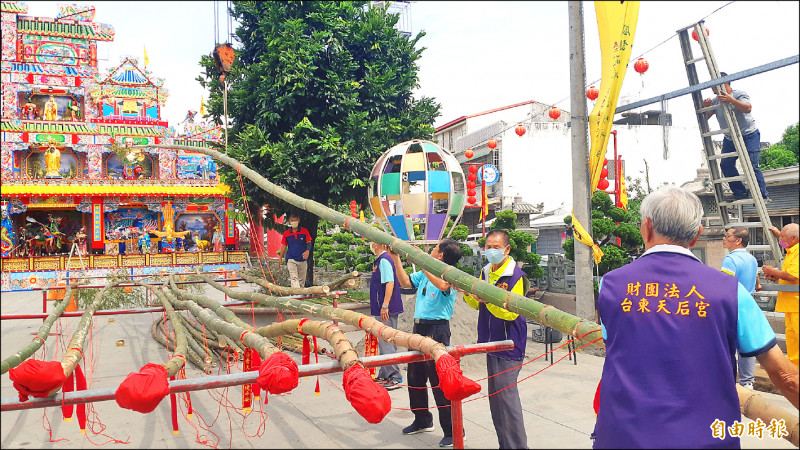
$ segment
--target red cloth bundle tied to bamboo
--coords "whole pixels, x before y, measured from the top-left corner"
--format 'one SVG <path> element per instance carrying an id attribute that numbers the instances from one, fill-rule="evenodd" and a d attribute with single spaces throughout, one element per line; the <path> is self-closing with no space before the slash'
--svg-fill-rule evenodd
<path id="1" fill-rule="evenodd" d="M 43 361 L 30 359 L 25 361 L 15 368 L 9 369 L 9 376 L 13 383 L 13 387 L 18 391 L 20 401 L 27 401 L 30 396 L 38 398 L 46 398 L 50 392 L 59 388 L 63 385 L 66 379 L 63 366 L 57 361 Z"/>
<path id="2" fill-rule="evenodd" d="M 452 401 L 458 401 L 481 391 L 480 385 L 474 381 L 464 376 L 462 371 L 458 363 L 452 355 L 448 354 L 444 354 L 437 359 L 436 364 L 436 369 L 439 379 L 439 386 L 442 390 L 446 398 Z"/>
<path id="3" fill-rule="evenodd" d="M 356 411 L 370 423 L 376 424 L 381 422 L 391 409 L 391 399 L 386 389 L 374 381 L 365 368 L 360 364 L 354 364 L 343 372 L 343 385 L 346 397 L 350 402 Z"/>
<path id="4" fill-rule="evenodd" d="M 257 379 L 258 384 L 266 391 L 272 394 L 280 394 L 291 391 L 298 386 L 299 380 L 299 370 L 296 363 L 289 356 L 282 352 L 276 352 L 269 356 L 261 365 L 259 369 L 259 375 Z"/>
<path id="5" fill-rule="evenodd" d="M 115 393 L 115 400 L 120 407 L 133 410 L 142 413 L 148 413 L 154 410 L 165 396 L 169 395 L 169 389 L 168 372 L 162 365 L 158 364 L 149 363 L 141 368 L 139 372 L 131 372 L 119 386 Z"/>

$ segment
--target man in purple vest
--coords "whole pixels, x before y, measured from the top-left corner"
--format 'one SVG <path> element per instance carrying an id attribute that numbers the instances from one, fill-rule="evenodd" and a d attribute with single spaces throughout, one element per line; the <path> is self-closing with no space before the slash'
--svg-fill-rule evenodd
<path id="1" fill-rule="evenodd" d="M 487 358 L 489 405 L 500 449 L 524 449 L 528 448 L 520 398 L 516 384 L 525 353 L 527 338 L 527 325 L 525 317 L 489 303 L 468 293 L 464 293 L 464 299 L 468 305 L 479 311 L 477 327 L 478 343 L 507 340 L 514 340 L 515 349 L 488 353 Z M 508 232 L 504 230 L 492 230 L 486 235 L 485 254 L 489 263 L 482 270 L 480 279 L 503 289 L 522 295 L 526 294 L 528 287 L 528 279 L 510 255 L 510 240 Z"/>
<path id="2" fill-rule="evenodd" d="M 736 278 L 700 263 L 689 249 L 700 237 L 703 211 L 699 199 L 689 191 L 669 185 L 648 195 L 639 207 L 642 220 L 640 228 L 646 251 L 639 259 L 605 275 L 600 286 L 598 305 L 607 352 L 603 370 L 597 419 L 594 434 L 594 448 L 740 448 L 739 437 L 728 434 L 728 427 L 742 420 L 735 379 L 735 353 L 737 348 L 742 356 L 755 356 L 775 384 L 794 406 L 798 408 L 798 370 L 780 351 L 773 331 L 752 297 Z"/>
<path id="3" fill-rule="evenodd" d="M 397 329 L 399 315 L 404 311 L 400 292 L 400 288 L 392 257 L 388 254 L 388 246 L 372 242 L 371 249 L 378 257 L 374 260 L 370 284 L 370 295 L 371 315 L 389 327 Z M 399 389 L 403 379 L 397 364 L 381 367 L 375 380 L 380 383 L 388 390 Z M 379 354 L 383 355 L 396 353 L 396 346 L 392 343 L 378 339 L 378 346 Z"/>

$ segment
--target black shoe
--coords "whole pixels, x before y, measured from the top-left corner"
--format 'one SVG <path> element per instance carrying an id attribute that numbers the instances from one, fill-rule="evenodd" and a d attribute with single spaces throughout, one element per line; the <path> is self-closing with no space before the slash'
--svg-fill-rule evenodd
<path id="1" fill-rule="evenodd" d="M 432 424 L 426 427 L 425 426 L 421 426 L 413 422 L 411 425 L 403 429 L 402 432 L 405 435 L 417 434 L 417 433 L 434 431 L 435 427 Z M 451 444 L 452 446 L 452 439 Z"/>
<path id="2" fill-rule="evenodd" d="M 453 437 L 451 436 L 444 436 L 440 441 L 439 446 L 442 447 L 453 447 Z M 464 438 L 462 441 L 465 440 L 465 431 L 462 430 Z"/>
<path id="3" fill-rule="evenodd" d="M 402 379 L 392 378 L 387 379 L 389 380 L 384 380 L 380 381 L 380 384 L 388 391 L 389 391 L 401 388 Z"/>

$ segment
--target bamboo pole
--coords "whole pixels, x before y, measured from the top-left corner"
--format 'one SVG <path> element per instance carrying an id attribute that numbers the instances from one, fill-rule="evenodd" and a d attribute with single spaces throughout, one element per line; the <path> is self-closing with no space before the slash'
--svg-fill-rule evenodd
<path id="1" fill-rule="evenodd" d="M 349 216 L 345 215 L 317 202 L 299 196 L 269 181 L 237 160 L 217 151 L 205 148 L 179 145 L 159 145 L 159 148 L 194 151 L 210 156 L 236 170 L 267 192 L 297 207 L 361 235 L 370 241 L 385 245 L 404 259 L 447 281 L 457 288 L 478 296 L 488 302 L 537 321 L 545 325 L 576 337 L 585 343 L 591 343 L 599 347 L 605 347 L 599 325 L 592 321 L 575 316 L 523 296 L 501 289 L 431 257 L 426 253 L 410 244 Z M 147 146 L 134 146 L 143 149 Z"/>
<path id="2" fill-rule="evenodd" d="M 163 317 L 159 317 L 151 324 L 151 335 L 157 342 L 166 347 L 169 352 L 177 348 L 172 336 L 162 334 L 159 329 L 162 325 Z M 193 345 L 189 344 L 185 354 L 188 361 L 207 374 L 211 373 L 210 369 L 201 358 L 195 350 Z"/>
<path id="3" fill-rule="evenodd" d="M 294 299 L 275 297 L 253 292 L 243 292 L 235 291 L 218 283 L 209 277 L 200 274 L 198 275 L 213 287 L 224 292 L 230 297 L 259 303 L 268 306 L 294 311 L 349 324 L 359 328 L 387 342 L 391 342 L 398 346 L 420 351 L 433 357 L 435 361 L 443 355 L 448 353 L 445 346 L 429 337 L 401 331 L 387 326 L 370 316 L 350 310 L 346 310 L 325 305 L 321 305 Z"/>
<path id="4" fill-rule="evenodd" d="M 766 401 L 762 396 L 755 392 L 742 387 L 737 383 L 736 385 L 741 407 L 742 414 L 753 420 L 760 419 L 768 425 L 773 419 L 779 422 L 784 421 L 788 435 L 782 436 L 796 447 L 800 446 L 800 420 L 796 412 L 791 413 Z"/>
<path id="5" fill-rule="evenodd" d="M 67 284 L 64 301 L 58 302 L 53 311 L 44 321 L 40 327 L 38 332 L 31 342 L 18 351 L 7 358 L 0 363 L 0 374 L 5 374 L 11 368 L 16 367 L 36 352 L 44 343 L 48 336 L 53 324 L 59 319 L 69 304 L 69 300 L 71 296 L 72 286 Z"/>
<path id="6" fill-rule="evenodd" d="M 247 271 L 250 276 L 258 280 L 255 282 L 269 293 L 277 293 L 278 296 L 291 295 L 329 295 L 330 292 L 342 286 L 350 287 L 355 285 L 355 278 L 359 276 L 357 271 L 347 274 L 330 283 L 324 285 L 299 288 L 282 286 L 275 284 L 263 279 L 259 271 L 251 269 Z"/>
<path id="7" fill-rule="evenodd" d="M 169 320 L 175 333 L 175 341 L 176 339 L 175 349 L 171 358 L 163 364 L 168 373 L 169 377 L 175 376 L 185 364 L 185 358 L 188 347 L 188 332 L 181 322 L 182 316 L 176 312 L 164 294 L 159 290 L 148 284 L 141 283 L 140 285 L 145 287 L 156 295 L 156 296 L 162 304 L 165 310 L 165 314 Z"/>
<path id="8" fill-rule="evenodd" d="M 336 357 L 343 371 L 347 369 L 354 364 L 359 362 L 359 358 L 352 345 L 343 332 L 334 323 L 311 320 L 292 319 L 256 329 L 255 332 L 265 337 L 271 338 L 290 334 L 296 331 L 324 339 L 332 345 Z"/>
<path id="9" fill-rule="evenodd" d="M 218 304 L 215 310 L 209 308 L 207 309 L 192 301 L 179 300 L 169 289 L 162 290 L 175 308 L 188 310 L 200 320 L 209 328 L 232 339 L 239 340 L 245 345 L 250 348 L 256 349 L 263 360 L 265 360 L 271 355 L 279 351 L 276 347 L 271 344 L 267 339 L 249 331 L 252 331 L 252 327 L 244 323 L 245 326 L 239 326 L 233 323 L 220 319 L 219 317 L 224 317 L 225 313 L 234 314 Z M 170 281 L 174 283 L 172 279 L 172 275 L 170 275 Z M 219 314 L 218 317 L 211 312 Z M 182 291 L 181 294 L 187 294 Z"/>

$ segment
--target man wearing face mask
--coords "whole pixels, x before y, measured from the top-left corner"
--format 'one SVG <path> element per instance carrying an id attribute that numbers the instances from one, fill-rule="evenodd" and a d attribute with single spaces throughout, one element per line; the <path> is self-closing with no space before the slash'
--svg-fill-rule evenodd
<path id="1" fill-rule="evenodd" d="M 779 245 L 787 250 L 783 263 L 782 270 L 766 265 L 761 268 L 769 281 L 777 281 L 782 285 L 798 285 L 798 243 L 800 239 L 798 235 L 798 224 L 787 224 L 780 232 L 774 225 L 768 230 L 779 239 Z M 775 311 L 785 313 L 785 330 L 787 353 L 787 357 L 795 366 L 799 366 L 798 347 L 798 334 L 800 334 L 800 308 L 798 291 L 790 292 L 779 291 Z"/>
<path id="2" fill-rule="evenodd" d="M 511 350 L 488 353 L 486 356 L 488 377 L 489 405 L 500 448 L 528 448 L 526 435 L 518 389 L 516 385 L 526 349 L 527 335 L 527 325 L 525 317 L 489 303 L 468 293 L 464 293 L 464 299 L 468 305 L 479 311 L 478 322 L 478 343 L 511 339 L 516 346 Z M 508 232 L 504 230 L 492 230 L 486 236 L 485 255 L 489 263 L 482 269 L 480 279 L 503 289 L 522 295 L 527 292 L 529 284 L 527 277 L 510 255 L 510 240 Z"/>
<path id="3" fill-rule="evenodd" d="M 289 218 L 290 229 L 284 231 L 281 242 L 282 246 L 278 253 L 279 259 L 278 264 L 280 268 L 283 258 L 286 258 L 290 281 L 292 287 L 304 287 L 305 285 L 307 270 L 307 260 L 312 244 L 312 239 L 307 229 L 299 226 L 299 216 L 294 212 Z"/>
<path id="4" fill-rule="evenodd" d="M 398 254 L 391 253 L 400 285 L 405 288 L 417 288 L 415 305 L 413 333 L 430 337 L 446 346 L 450 345 L 450 321 L 457 292 L 448 282 L 424 270 L 406 274 Z M 439 380 L 433 360 L 409 363 L 407 369 L 410 405 L 415 417 L 414 422 L 402 430 L 403 435 L 434 431 L 433 417 L 428 407 L 428 392 L 426 388 L 429 382 L 437 407 L 440 423 L 444 436 L 439 443 L 440 447 L 453 447 L 451 407 L 449 401 L 438 386 Z M 449 265 L 455 265 L 460 259 L 462 252 L 460 245 L 452 239 L 442 239 L 430 253 L 431 257 L 438 259 Z"/>
<path id="5" fill-rule="evenodd" d="M 400 292 L 398 280 L 392 258 L 387 252 L 388 246 L 372 242 L 369 247 L 377 257 L 374 262 L 370 282 L 370 295 L 371 315 L 388 327 L 397 329 L 398 317 L 404 311 Z M 402 381 L 402 376 L 397 364 L 381 367 L 375 380 L 380 383 L 388 390 L 393 390 L 399 388 Z M 392 343 L 378 339 L 378 352 L 382 355 L 395 353 L 397 347 Z"/>

